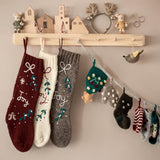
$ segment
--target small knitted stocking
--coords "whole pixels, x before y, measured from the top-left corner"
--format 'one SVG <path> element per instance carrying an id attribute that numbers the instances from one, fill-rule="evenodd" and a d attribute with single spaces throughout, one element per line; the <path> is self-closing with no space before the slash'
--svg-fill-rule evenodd
<path id="1" fill-rule="evenodd" d="M 151 117 L 151 122 L 153 126 L 152 136 L 149 138 L 149 142 L 152 144 L 155 144 L 156 143 L 159 132 L 159 121 L 156 110 L 157 106 L 155 105 L 154 111 L 152 112 Z"/>
<path id="2" fill-rule="evenodd" d="M 35 132 L 34 143 L 37 147 L 41 147 L 45 145 L 48 141 L 49 140 L 51 131 L 50 126 L 50 122 L 49 118 L 51 105 L 53 95 L 55 88 L 57 77 L 57 70 L 58 72 L 57 63 L 57 55 L 53 55 L 46 53 L 45 52 L 41 50 L 38 56 L 44 60 L 44 73 L 41 87 L 39 97 L 37 103 L 35 115 Z"/>
<path id="3" fill-rule="evenodd" d="M 71 137 L 71 131 L 70 112 L 70 108 L 72 99 L 72 95 L 79 67 L 79 63 L 80 55 L 65 50 L 61 50 L 58 56 L 58 67 L 59 75 L 58 73 L 57 83 L 55 91 L 52 102 L 51 111 L 51 139 L 56 146 L 60 147 L 64 147 L 68 145 L 70 141 Z"/>
<path id="4" fill-rule="evenodd" d="M 114 87 L 112 87 L 114 86 L 110 84 L 110 85 L 107 86 L 107 85 L 104 86 L 101 93 L 102 97 L 102 101 L 103 103 L 107 103 L 108 100 L 109 102 L 111 105 L 111 106 L 115 108 L 116 107 L 119 100 L 118 94 L 117 93 Z"/>
<path id="5" fill-rule="evenodd" d="M 6 121 L 11 139 L 14 145 L 19 151 L 23 152 L 28 151 L 31 147 L 33 143 L 34 135 L 34 117 L 35 109 L 39 93 L 40 86 L 42 81 L 43 73 L 43 60 L 31 56 L 27 54 L 26 53 L 27 41 L 24 40 L 24 44 L 25 50 L 22 62 L 19 71 L 16 81 L 13 94 L 13 97 L 10 103 L 6 116 Z"/>
<path id="6" fill-rule="evenodd" d="M 141 101 L 141 99 L 139 99 L 139 105 L 136 109 L 135 111 L 135 115 L 133 125 L 133 130 L 137 132 L 135 133 L 139 133 L 141 130 L 143 123 L 143 114 L 144 110 L 143 109 L 140 105 Z"/>
<path id="7" fill-rule="evenodd" d="M 160 134 L 159 135 L 158 133 L 157 141 L 159 148 L 160 146 Z M 159 123 L 160 125 L 160 115 L 158 113 L 157 116 L 158 114 Z M 159 128 L 159 133 L 160 133 L 160 126 Z"/>
<path id="8" fill-rule="evenodd" d="M 120 98 L 117 105 L 116 109 L 114 111 L 114 116 L 119 126 L 124 129 L 128 129 L 130 126 L 130 122 L 131 122 L 129 117 L 128 116 L 128 112 L 132 107 L 133 102 L 132 97 L 128 96 L 125 92 L 125 91 L 124 89 L 123 93 Z"/>
<path id="9" fill-rule="evenodd" d="M 151 112 L 146 109 L 144 109 L 143 122 L 143 123 L 141 131 L 142 138 L 145 142 L 148 138 L 150 133 L 151 121 Z"/>

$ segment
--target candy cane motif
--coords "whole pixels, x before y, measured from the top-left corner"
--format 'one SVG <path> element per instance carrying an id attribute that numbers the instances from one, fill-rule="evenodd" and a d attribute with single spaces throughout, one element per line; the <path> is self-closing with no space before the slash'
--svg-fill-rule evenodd
<path id="1" fill-rule="evenodd" d="M 16 116 L 14 112 L 11 112 L 8 116 L 8 120 L 13 120 L 11 119 L 16 120 Z"/>

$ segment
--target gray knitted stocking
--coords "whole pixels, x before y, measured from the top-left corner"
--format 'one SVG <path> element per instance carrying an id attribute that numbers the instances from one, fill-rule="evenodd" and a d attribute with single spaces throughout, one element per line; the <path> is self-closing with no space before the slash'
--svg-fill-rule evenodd
<path id="1" fill-rule="evenodd" d="M 62 49 L 58 56 L 58 74 L 56 87 L 52 102 L 51 109 L 51 139 L 54 144 L 59 147 L 64 147 L 68 145 L 70 141 L 71 137 L 71 131 L 70 112 L 70 108 L 72 99 L 72 95 L 79 67 L 79 63 L 80 55 Z"/>

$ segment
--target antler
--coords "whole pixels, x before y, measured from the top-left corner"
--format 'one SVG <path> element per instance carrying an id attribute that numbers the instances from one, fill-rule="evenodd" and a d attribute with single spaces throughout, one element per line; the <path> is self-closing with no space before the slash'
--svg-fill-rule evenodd
<path id="1" fill-rule="evenodd" d="M 93 19 L 93 18 L 98 12 L 98 8 L 96 3 L 90 3 L 88 8 L 86 8 L 86 13 L 90 15 L 86 18 L 89 20 Z"/>
<path id="2" fill-rule="evenodd" d="M 117 10 L 117 6 L 115 4 L 109 3 L 105 3 L 105 10 L 107 15 L 111 15 L 115 13 Z"/>

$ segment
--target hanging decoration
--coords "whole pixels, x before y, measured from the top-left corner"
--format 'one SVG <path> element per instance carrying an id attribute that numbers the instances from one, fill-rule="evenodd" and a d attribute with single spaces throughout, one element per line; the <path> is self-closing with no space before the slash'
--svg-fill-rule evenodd
<path id="1" fill-rule="evenodd" d="M 124 57 L 126 61 L 130 63 L 134 63 L 138 61 L 140 56 L 143 52 L 145 50 L 140 50 L 142 51 L 138 50 L 134 52 L 130 54 L 129 53 L 126 57 L 124 54 L 123 59 Z"/>
<path id="2" fill-rule="evenodd" d="M 139 101 L 139 105 L 135 111 L 135 116 L 133 126 L 133 130 L 138 133 L 140 133 L 143 140 L 146 141 L 148 140 L 150 144 L 155 144 L 157 143 L 160 147 L 160 129 L 159 125 L 160 119 L 160 114 L 157 113 L 157 106 L 156 104 L 154 110 L 152 113 L 147 109 L 145 107 L 146 105 L 150 106 L 154 106 L 153 104 L 141 98 L 139 98 L 135 95 L 128 91 L 122 86 L 97 62 L 96 63 L 96 64 L 107 76 L 111 83 L 112 82 L 113 82 L 122 89 L 123 87 L 123 92 L 120 98 L 118 98 L 118 102 L 116 101 L 115 101 L 117 104 L 112 103 L 113 98 L 118 97 L 117 91 L 115 89 L 112 84 L 113 83 L 109 84 L 108 83 L 104 86 L 103 87 L 101 94 L 102 102 L 105 103 L 108 101 L 110 102 L 111 106 L 116 107 L 113 114 L 119 127 L 123 129 L 128 129 L 131 125 L 131 121 L 128 115 L 129 110 L 132 108 L 133 102 L 133 98 L 138 101 Z M 93 62 L 95 60 L 88 51 L 79 40 L 78 42 L 84 51 L 90 58 Z M 141 101 L 143 102 L 144 106 L 144 108 L 141 107 Z M 87 92 L 86 91 L 88 97 L 86 98 L 90 98 L 92 99 Z M 150 133 L 153 135 L 149 138 Z M 114 95 L 111 94 L 111 92 L 114 92 Z M 92 95 L 93 97 L 93 92 Z M 82 98 L 83 100 L 83 95 Z"/>
<path id="3" fill-rule="evenodd" d="M 116 107 L 119 100 L 119 97 L 115 89 L 112 84 L 108 85 L 105 85 L 103 88 L 102 92 L 101 93 L 102 97 L 102 101 L 103 103 L 107 103 L 108 100 L 110 104 L 110 105 L 115 108 Z"/>
<path id="4" fill-rule="evenodd" d="M 143 115 L 144 111 L 142 107 L 140 106 L 141 100 L 140 98 L 139 100 L 139 104 L 135 111 L 135 115 L 133 125 L 133 130 L 137 133 L 139 133 L 141 131 L 143 123 Z"/>
<path id="5" fill-rule="evenodd" d="M 156 143 L 159 132 L 159 121 L 157 113 L 156 109 L 157 111 L 157 105 L 155 105 L 154 110 L 151 115 L 151 122 L 153 126 L 152 135 L 149 139 L 149 141 L 151 144 L 155 144 Z"/>
<path id="6" fill-rule="evenodd" d="M 85 103 L 92 102 L 92 98 L 93 94 L 99 91 L 101 91 L 106 82 L 107 78 L 108 78 L 106 74 L 100 69 L 96 67 L 95 66 L 96 60 L 94 59 L 92 68 L 90 69 L 86 78 L 86 91 L 84 91 L 84 93 L 82 97 L 82 99 L 83 99 Z"/>
<path id="7" fill-rule="evenodd" d="M 114 116 L 119 126 L 124 129 L 128 129 L 130 126 L 131 121 L 129 117 L 128 118 L 128 113 L 129 111 L 132 107 L 133 101 L 132 97 L 128 96 L 125 92 L 125 88 L 124 87 L 123 93 L 120 98 L 117 105 L 116 109 L 114 111 Z"/>

